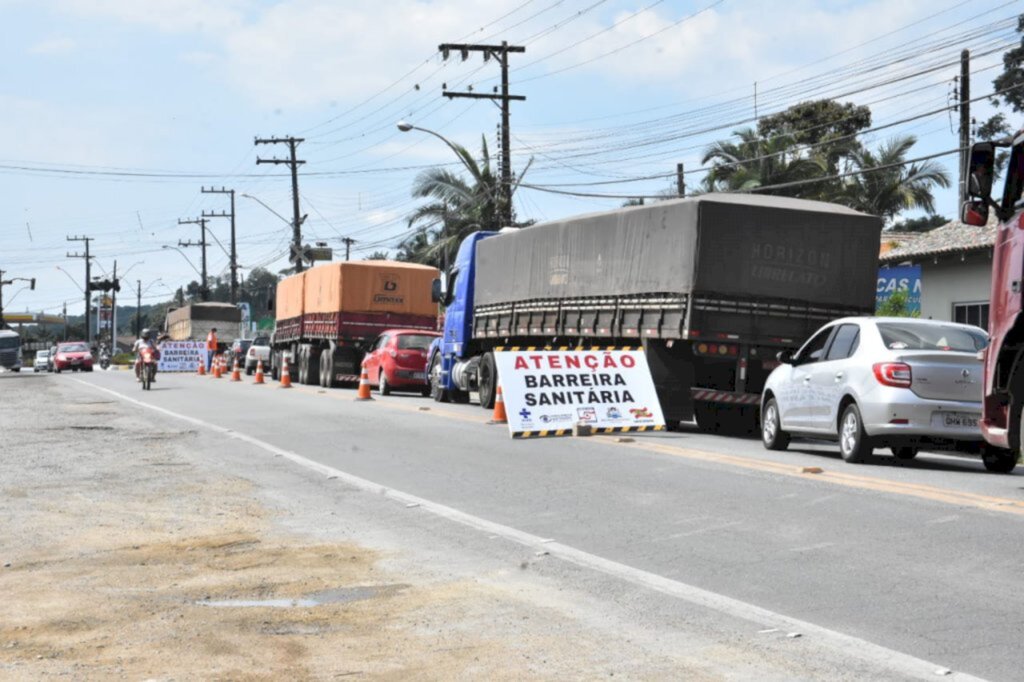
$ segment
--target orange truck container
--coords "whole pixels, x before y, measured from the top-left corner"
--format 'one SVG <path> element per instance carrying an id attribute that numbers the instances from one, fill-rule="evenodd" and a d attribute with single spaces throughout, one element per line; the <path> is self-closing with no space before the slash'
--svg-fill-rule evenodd
<path id="1" fill-rule="evenodd" d="M 364 353 L 382 331 L 394 328 L 436 331 L 438 307 L 432 298 L 432 290 L 440 272 L 434 267 L 402 262 L 376 260 L 329 263 L 283 279 L 277 286 L 276 309 L 277 316 L 272 346 L 271 368 L 276 377 L 285 359 L 291 363 L 292 376 L 302 383 L 329 386 L 339 382 L 356 381 Z"/>

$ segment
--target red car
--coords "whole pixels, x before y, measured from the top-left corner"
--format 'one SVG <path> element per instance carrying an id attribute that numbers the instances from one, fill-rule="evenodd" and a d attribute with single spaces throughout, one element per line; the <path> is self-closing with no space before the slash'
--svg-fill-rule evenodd
<path id="1" fill-rule="evenodd" d="M 395 329 L 386 331 L 378 337 L 363 361 L 370 383 L 377 386 L 381 395 L 389 395 L 392 389 L 415 391 L 421 392 L 425 396 L 431 394 L 426 374 L 427 352 L 433 339 L 439 337 L 439 333 L 414 330 Z"/>
<path id="2" fill-rule="evenodd" d="M 80 371 L 93 371 L 93 357 L 88 346 L 85 342 L 66 342 L 58 344 L 53 363 L 54 371 L 58 373 L 64 370 Z"/>

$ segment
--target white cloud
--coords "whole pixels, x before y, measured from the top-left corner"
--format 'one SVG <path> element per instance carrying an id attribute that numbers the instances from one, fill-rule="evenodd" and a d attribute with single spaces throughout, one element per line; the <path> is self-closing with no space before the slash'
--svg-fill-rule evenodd
<path id="1" fill-rule="evenodd" d="M 66 37 L 54 37 L 39 42 L 33 45 L 29 49 L 29 53 L 40 55 L 57 55 L 66 54 L 73 51 L 77 47 L 77 43 L 73 39 Z"/>
<path id="2" fill-rule="evenodd" d="M 59 0 L 59 5 L 71 12 L 94 18 L 110 18 L 129 23 L 145 25 L 167 32 L 196 31 L 221 31 L 237 26 L 243 21 L 245 12 L 253 6 L 252 0 L 163 0 L 151 1 L 129 0 Z"/>

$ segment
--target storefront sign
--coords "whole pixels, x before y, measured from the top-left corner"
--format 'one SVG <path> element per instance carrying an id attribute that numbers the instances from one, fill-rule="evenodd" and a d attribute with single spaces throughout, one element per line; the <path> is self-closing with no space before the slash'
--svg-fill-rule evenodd
<path id="1" fill-rule="evenodd" d="M 644 352 L 640 350 L 543 350 L 539 351 L 497 351 L 495 358 L 512 437 L 556 436 L 570 434 L 575 424 L 587 425 L 599 433 L 663 429 L 665 424 Z"/>
<path id="2" fill-rule="evenodd" d="M 921 293 L 922 289 L 920 265 L 881 268 L 878 275 L 876 291 L 876 311 L 897 291 L 905 292 L 907 300 L 904 312 L 911 315 L 921 313 Z"/>

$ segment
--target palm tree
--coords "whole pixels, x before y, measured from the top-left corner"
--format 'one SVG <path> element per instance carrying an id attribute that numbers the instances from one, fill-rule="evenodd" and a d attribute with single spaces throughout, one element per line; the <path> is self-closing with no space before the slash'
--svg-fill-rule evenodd
<path id="1" fill-rule="evenodd" d="M 733 132 L 738 141 L 718 141 L 707 148 L 702 159 L 703 164 L 712 163 L 712 168 L 704 179 L 704 190 L 725 192 L 750 191 L 810 179 L 824 175 L 828 162 L 821 157 L 807 154 L 791 134 L 781 134 L 762 139 L 753 128 L 747 128 Z M 818 195 L 814 183 L 766 190 L 762 193 L 801 197 Z"/>
<path id="2" fill-rule="evenodd" d="M 906 156 L 917 140 L 913 135 L 895 137 L 880 146 L 875 153 L 864 147 L 850 152 L 850 166 L 856 173 L 844 180 L 836 200 L 858 210 L 880 216 L 888 225 L 901 211 L 918 208 L 934 214 L 934 198 L 932 191 L 935 186 L 945 188 L 951 185 L 950 176 L 942 166 L 933 161 L 907 164 Z"/>
<path id="3" fill-rule="evenodd" d="M 427 263 L 442 267 L 449 262 L 448 255 L 463 238 L 474 231 L 500 229 L 505 199 L 501 179 L 492 169 L 486 138 L 482 136 L 481 156 L 478 161 L 463 146 L 449 143 L 468 175 L 468 180 L 446 168 L 432 168 L 421 172 L 414 181 L 412 196 L 417 198 L 432 199 L 430 203 L 420 206 L 408 218 L 409 228 L 421 226 L 419 230 L 399 245 L 398 259 Z M 532 158 L 509 191 L 511 196 L 532 162 Z"/>

